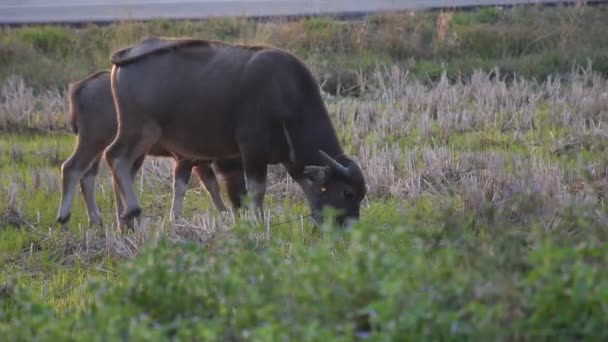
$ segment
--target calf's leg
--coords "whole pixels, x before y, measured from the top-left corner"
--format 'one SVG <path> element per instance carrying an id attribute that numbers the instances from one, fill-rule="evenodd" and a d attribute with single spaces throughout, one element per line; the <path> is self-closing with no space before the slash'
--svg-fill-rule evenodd
<path id="1" fill-rule="evenodd" d="M 217 179 L 216 175 L 209 162 L 205 161 L 198 161 L 195 166 L 194 170 L 197 176 L 211 197 L 215 207 L 220 211 L 226 211 L 227 208 L 223 201 L 221 197 L 219 183 Z"/>
<path id="2" fill-rule="evenodd" d="M 183 202 L 192 171 L 193 163 L 191 160 L 182 160 L 176 159 L 175 163 L 173 179 L 173 196 L 170 215 L 170 220 L 173 221 L 177 220 L 181 212 L 183 206 Z"/>
<path id="3" fill-rule="evenodd" d="M 95 198 L 96 190 L 96 180 L 100 163 L 101 155 L 98 155 L 80 180 L 81 191 L 83 195 L 87 209 L 89 226 L 102 226 L 101 212 L 99 207 Z"/>
<path id="4" fill-rule="evenodd" d="M 71 210 L 73 202 L 75 187 L 96 158 L 99 152 L 90 146 L 79 139 L 76 149 L 70 158 L 63 163 L 61 167 L 62 185 L 62 196 L 58 213 L 57 220 L 59 223 L 64 224 L 68 222 L 71 216 Z"/>

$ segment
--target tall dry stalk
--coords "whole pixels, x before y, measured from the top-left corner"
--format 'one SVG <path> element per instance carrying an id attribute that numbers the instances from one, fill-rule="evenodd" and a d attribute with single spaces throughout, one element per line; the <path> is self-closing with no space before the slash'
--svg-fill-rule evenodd
<path id="1" fill-rule="evenodd" d="M 437 40 L 439 44 L 443 44 L 446 40 L 450 29 L 450 25 L 454 12 L 452 11 L 444 11 L 442 10 L 439 14 L 437 18 L 436 27 Z"/>

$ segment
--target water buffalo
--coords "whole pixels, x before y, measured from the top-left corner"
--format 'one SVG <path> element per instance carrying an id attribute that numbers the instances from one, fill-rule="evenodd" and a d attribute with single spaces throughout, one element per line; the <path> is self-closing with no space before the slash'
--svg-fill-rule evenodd
<path id="1" fill-rule="evenodd" d="M 110 70 L 103 70 L 94 73 L 82 80 L 69 84 L 69 99 L 72 131 L 78 136 L 77 145 L 71 157 L 62 164 L 62 196 L 57 220 L 61 223 L 66 223 L 69 219 L 76 183 L 80 181 L 81 190 L 86 204 L 90 226 L 101 224 L 100 211 L 95 199 L 95 184 L 102 152 L 115 138 L 117 131 L 117 116 L 111 90 Z M 209 193 L 217 209 L 223 211 L 227 209 L 221 198 L 219 185 L 210 161 L 185 159 L 171 153 L 157 145 L 151 145 L 146 154 L 154 156 L 173 157 L 175 161 L 173 184 L 173 198 L 171 212 L 172 219 L 178 216 L 181 210 L 184 195 L 193 169 Z M 239 158 L 214 161 L 217 170 L 223 177 L 227 187 L 229 198 L 233 207 L 241 207 L 241 197 L 246 194 L 242 165 Z M 122 200 L 115 190 L 117 213 L 122 213 L 124 204 Z M 144 159 L 141 155 L 132 168 L 132 176 L 136 173 Z"/>
<path id="2" fill-rule="evenodd" d="M 217 158 L 240 157 L 243 163 L 247 191 L 252 198 L 254 207 L 262 217 L 267 175 L 267 165 L 281 163 L 304 191 L 314 222 L 321 223 L 323 207 L 332 207 L 338 211 L 336 219 L 341 225 L 359 218 L 360 204 L 366 193 L 365 177 L 356 163 L 344 155 L 320 93 L 319 86 L 308 68 L 295 56 L 285 51 L 272 47 L 237 45 L 197 39 L 150 37 L 112 54 L 112 90 L 119 115 L 119 133 L 104 153 L 127 205 L 121 220 L 139 217 L 141 210 L 133 185 L 131 169 L 138 159 L 152 144 L 159 143 L 169 150 L 191 158 Z"/>

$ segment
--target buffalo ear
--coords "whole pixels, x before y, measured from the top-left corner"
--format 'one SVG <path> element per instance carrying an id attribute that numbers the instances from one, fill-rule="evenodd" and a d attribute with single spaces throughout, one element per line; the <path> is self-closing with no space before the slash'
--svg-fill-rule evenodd
<path id="1" fill-rule="evenodd" d="M 327 166 L 305 166 L 303 173 L 305 176 L 313 182 L 323 184 L 327 182 L 331 176 L 331 167 Z"/>

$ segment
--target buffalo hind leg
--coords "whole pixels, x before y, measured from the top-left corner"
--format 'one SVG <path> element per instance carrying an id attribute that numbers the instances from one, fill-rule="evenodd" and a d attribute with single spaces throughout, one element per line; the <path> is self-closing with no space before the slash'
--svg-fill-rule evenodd
<path id="1" fill-rule="evenodd" d="M 216 209 L 222 212 L 227 210 L 227 208 L 221 197 L 221 192 L 218 180 L 214 171 L 211 166 L 211 163 L 207 161 L 199 161 L 194 168 L 195 173 L 211 197 L 213 202 Z"/>
<path id="2" fill-rule="evenodd" d="M 130 220 L 141 215 L 141 209 L 134 188 L 134 179 L 132 171 L 138 159 L 145 154 L 150 146 L 157 140 L 160 135 L 160 131 L 156 125 L 150 125 L 140 124 L 133 127 L 135 130 L 139 125 L 139 130 L 128 135 L 119 133 L 113 143 L 106 149 L 105 156 L 110 166 L 112 172 L 112 176 L 115 178 L 122 197 L 125 203 L 125 209 L 122 215 L 118 219 Z"/>
<path id="3" fill-rule="evenodd" d="M 127 228 L 132 229 L 134 225 L 133 219 L 125 220 L 121 218 L 124 208 L 124 200 L 120 191 L 120 188 L 115 178 L 113 178 L 112 184 L 115 197 L 115 204 L 117 221 L 117 225 L 120 230 L 123 231 Z M 143 156 L 138 157 L 131 170 L 131 175 L 134 180 L 136 175 L 140 169 L 145 159 L 145 155 L 141 155 Z"/>
<path id="4" fill-rule="evenodd" d="M 177 220 L 181 212 L 183 206 L 183 202 L 192 171 L 193 163 L 191 160 L 183 159 L 182 160 L 176 159 L 175 163 L 173 179 L 173 196 L 170 215 L 170 220 L 173 222 Z"/>
<path id="5" fill-rule="evenodd" d="M 102 224 L 101 212 L 96 200 L 96 183 L 101 157 L 99 154 L 80 180 L 81 191 L 83 195 L 87 209 L 89 226 L 101 226 Z"/>
<path id="6" fill-rule="evenodd" d="M 77 184 L 96 158 L 99 151 L 95 151 L 84 144 L 79 140 L 77 147 L 71 157 L 63 163 L 61 167 L 62 185 L 62 195 L 57 220 L 59 223 L 64 224 L 68 222 L 71 216 L 71 212 L 75 190 Z"/>

